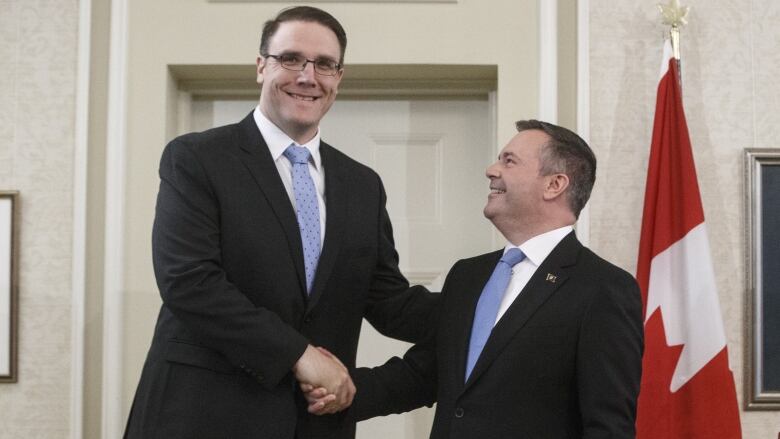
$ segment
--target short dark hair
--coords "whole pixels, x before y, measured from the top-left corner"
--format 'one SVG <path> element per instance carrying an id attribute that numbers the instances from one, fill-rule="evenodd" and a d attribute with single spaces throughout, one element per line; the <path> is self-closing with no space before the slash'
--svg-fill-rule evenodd
<path id="1" fill-rule="evenodd" d="M 277 31 L 281 23 L 285 22 L 294 21 L 312 22 L 320 24 L 328 28 L 333 31 L 337 38 L 340 46 L 340 56 L 339 63 L 343 64 L 347 41 L 346 33 L 341 25 L 336 18 L 323 10 L 314 7 L 306 6 L 296 6 L 281 10 L 275 18 L 266 22 L 263 26 L 259 51 L 260 55 L 264 57 L 268 55 L 268 49 L 269 41 Z"/>
<path id="2" fill-rule="evenodd" d="M 550 139 L 543 147 L 540 152 L 540 166 L 539 173 L 544 176 L 559 173 L 567 174 L 570 182 L 567 192 L 567 199 L 570 208 L 575 217 L 579 217 L 580 212 L 589 199 L 596 177 L 596 158 L 593 152 L 586 142 L 575 133 L 565 128 L 550 123 L 537 120 L 524 120 L 516 122 L 517 132 L 529 130 L 540 130 L 547 134 Z"/>

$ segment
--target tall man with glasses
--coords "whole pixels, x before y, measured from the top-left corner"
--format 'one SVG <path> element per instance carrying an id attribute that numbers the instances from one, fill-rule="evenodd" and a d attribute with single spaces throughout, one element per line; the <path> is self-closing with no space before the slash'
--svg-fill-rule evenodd
<path id="1" fill-rule="evenodd" d="M 161 179 L 153 232 L 153 264 L 163 303 L 129 418 L 125 438 L 234 438 L 354 438 L 355 425 L 341 415 L 315 417 L 309 414 L 298 384 L 306 383 L 328 391 L 331 407 L 349 406 L 356 391 L 346 367 L 354 367 L 361 322 L 364 317 L 383 334 L 411 342 L 422 340 L 436 298 L 421 287 L 411 287 L 400 273 L 382 184 L 377 174 L 320 140 L 319 122 L 333 103 L 342 77 L 346 35 L 337 19 L 312 6 L 286 9 L 264 25 L 256 71 L 261 93 L 259 104 L 242 122 L 171 140 L 163 153 L 159 170 Z"/>

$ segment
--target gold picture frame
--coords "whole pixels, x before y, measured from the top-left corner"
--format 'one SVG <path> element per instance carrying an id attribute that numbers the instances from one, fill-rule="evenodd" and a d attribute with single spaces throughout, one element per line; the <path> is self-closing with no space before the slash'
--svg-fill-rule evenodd
<path id="1" fill-rule="evenodd" d="M 746 362 L 745 409 L 750 410 L 780 410 L 780 149 L 769 149 L 747 148 L 744 155 L 745 163 L 745 187 L 746 277 L 747 289 L 746 306 L 747 338 L 745 346 Z"/>
<path id="2" fill-rule="evenodd" d="M 18 358 L 18 290 L 18 230 L 19 226 L 18 213 L 19 195 L 18 191 L 0 191 L 0 383 L 12 383 L 17 382 Z"/>

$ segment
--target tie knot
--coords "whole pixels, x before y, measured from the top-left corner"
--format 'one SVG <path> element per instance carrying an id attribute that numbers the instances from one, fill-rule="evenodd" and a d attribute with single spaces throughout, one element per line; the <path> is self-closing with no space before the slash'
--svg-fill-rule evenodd
<path id="1" fill-rule="evenodd" d="M 513 248 L 509 250 L 502 256 L 501 261 L 509 265 L 510 267 L 515 265 L 520 262 L 525 258 L 525 254 L 518 248 Z"/>
<path id="2" fill-rule="evenodd" d="M 307 164 L 310 156 L 311 156 L 310 152 L 307 148 L 293 145 L 291 145 L 284 151 L 283 155 L 289 159 L 293 164 Z"/>

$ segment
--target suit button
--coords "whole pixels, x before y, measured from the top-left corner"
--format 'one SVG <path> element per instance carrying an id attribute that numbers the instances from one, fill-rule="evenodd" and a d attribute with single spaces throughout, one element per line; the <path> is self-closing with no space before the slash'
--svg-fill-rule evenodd
<path id="1" fill-rule="evenodd" d="M 462 418 L 464 415 L 464 409 L 460 407 L 459 407 L 455 409 L 455 413 L 454 413 L 456 418 Z"/>
<path id="2" fill-rule="evenodd" d="M 304 318 L 304 322 L 305 324 L 309 324 L 311 323 L 313 319 L 312 316 L 309 315 Z"/>

